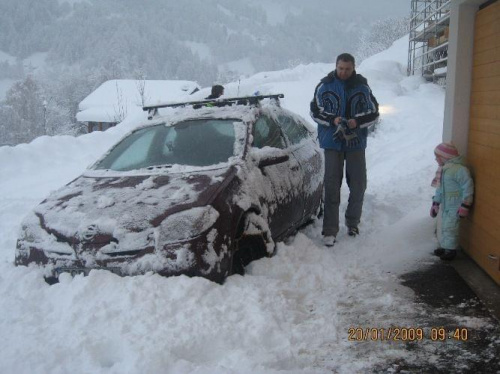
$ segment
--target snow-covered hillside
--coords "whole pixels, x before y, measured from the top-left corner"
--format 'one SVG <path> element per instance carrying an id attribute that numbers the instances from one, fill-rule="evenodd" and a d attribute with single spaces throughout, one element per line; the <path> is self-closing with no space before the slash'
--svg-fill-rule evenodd
<path id="1" fill-rule="evenodd" d="M 185 277 L 165 278 L 153 274 L 123 278 L 104 271 L 92 271 L 88 277 L 62 275 L 59 285 L 47 286 L 38 268 L 13 267 L 16 236 L 23 216 L 50 192 L 73 179 L 123 135 L 145 118 L 143 113 L 108 131 L 77 137 L 41 137 L 29 144 L 0 148 L 0 373 L 267 373 L 352 373 L 365 372 L 376 365 L 404 358 L 410 363 L 416 353 L 405 349 L 404 344 L 354 344 L 347 340 L 347 329 L 352 326 L 410 325 L 422 309 L 414 302 L 411 291 L 398 284 L 398 275 L 417 267 L 422 263 L 435 261 L 430 254 L 435 245 L 433 222 L 427 215 L 432 192 L 430 183 L 436 168 L 432 150 L 441 139 L 444 93 L 443 88 L 425 82 L 419 77 L 405 77 L 407 38 L 402 38 L 388 50 L 364 61 L 357 70 L 367 78 L 381 106 L 382 122 L 367 144 L 368 184 L 360 236 L 352 240 L 342 227 L 334 249 L 321 246 L 321 222 L 316 222 L 285 242 L 279 243 L 277 256 L 251 263 L 245 276 L 231 276 L 223 286 L 202 279 Z M 241 82 L 227 85 L 225 95 L 277 92 L 285 93 L 283 105 L 309 119 L 309 101 L 320 78 L 333 69 L 333 64 L 311 64 L 284 71 L 261 73 Z M 346 208 L 347 188 L 343 186 L 341 211 Z M 432 359 L 434 348 L 428 348 L 428 358 Z"/>

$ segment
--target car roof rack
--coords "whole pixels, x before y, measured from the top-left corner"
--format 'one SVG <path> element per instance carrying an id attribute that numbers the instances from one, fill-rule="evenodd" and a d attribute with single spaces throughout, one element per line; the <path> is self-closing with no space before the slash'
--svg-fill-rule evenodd
<path id="1" fill-rule="evenodd" d="M 211 99 L 196 101 L 174 103 L 153 105 L 149 106 L 144 106 L 143 111 L 148 111 L 148 119 L 151 119 L 158 114 L 158 108 L 173 108 L 191 106 L 196 109 L 204 107 L 219 107 L 237 105 L 260 105 L 261 100 L 269 98 L 274 100 L 279 107 L 279 99 L 284 98 L 284 94 L 272 94 L 270 95 L 260 95 L 237 97 L 218 99 Z"/>

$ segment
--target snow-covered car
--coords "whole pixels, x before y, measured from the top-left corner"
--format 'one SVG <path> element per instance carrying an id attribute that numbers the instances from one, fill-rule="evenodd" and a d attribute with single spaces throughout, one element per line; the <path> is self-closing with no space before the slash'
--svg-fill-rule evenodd
<path id="1" fill-rule="evenodd" d="M 323 161 L 314 130 L 305 120 L 280 106 L 276 96 L 248 100 L 238 99 L 218 100 L 215 104 L 173 106 L 160 116 L 155 116 L 146 124 L 128 134 L 82 175 L 50 195 L 24 220 L 17 244 L 15 265 L 42 264 L 45 268 L 50 282 L 63 272 L 87 274 L 91 269 L 106 269 L 121 275 L 134 275 L 152 271 L 166 276 L 177 275 L 202 276 L 220 283 L 231 273 L 243 273 L 245 265 L 254 259 L 274 254 L 276 243 L 295 231 L 318 213 L 322 198 Z"/>

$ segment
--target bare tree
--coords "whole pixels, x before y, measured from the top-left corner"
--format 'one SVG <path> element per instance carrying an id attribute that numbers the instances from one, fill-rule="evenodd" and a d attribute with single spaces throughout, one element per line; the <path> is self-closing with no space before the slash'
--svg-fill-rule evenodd
<path id="1" fill-rule="evenodd" d="M 146 97 L 146 74 L 145 74 L 141 71 L 137 73 L 136 74 L 136 85 L 140 98 L 141 102 L 141 106 L 144 107 L 149 98 L 150 97 Z"/>
<path id="2" fill-rule="evenodd" d="M 116 86 L 117 104 L 114 108 L 115 112 L 115 117 L 114 115 L 113 121 L 119 123 L 123 121 L 126 117 L 128 112 L 127 102 L 124 97 L 121 89 L 118 84 L 118 81 L 115 82 Z"/>

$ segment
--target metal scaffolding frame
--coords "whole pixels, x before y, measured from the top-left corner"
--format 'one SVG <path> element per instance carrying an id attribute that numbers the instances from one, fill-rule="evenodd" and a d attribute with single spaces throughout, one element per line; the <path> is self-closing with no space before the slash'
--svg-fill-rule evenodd
<path id="1" fill-rule="evenodd" d="M 451 0 L 411 0 L 410 32 L 409 36 L 408 65 L 407 71 L 409 76 L 419 74 L 431 81 L 444 83 L 446 78 L 448 47 L 448 37 L 450 17 Z"/>

